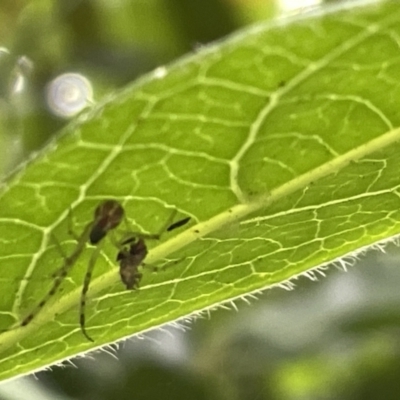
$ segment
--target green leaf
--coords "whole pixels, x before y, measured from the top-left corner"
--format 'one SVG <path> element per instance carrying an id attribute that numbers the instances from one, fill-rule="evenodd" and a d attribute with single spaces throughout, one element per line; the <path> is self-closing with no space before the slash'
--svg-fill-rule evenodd
<path id="1" fill-rule="evenodd" d="M 272 286 L 291 287 L 289 280 L 325 265 L 355 251 L 400 232 L 399 166 L 400 162 L 400 83 L 400 11 L 396 2 L 388 1 L 319 15 L 311 15 L 255 27 L 166 68 L 162 68 L 122 92 L 115 94 L 70 125 L 57 140 L 8 181 L 0 197 L 0 283 L 3 287 L 0 303 L 0 326 L 7 330 L 22 320 L 52 286 L 51 275 L 64 261 L 52 237 L 56 237 L 65 254 L 71 254 L 77 244 L 68 233 L 68 216 L 70 207 L 78 235 L 93 217 L 93 211 L 104 198 L 115 198 L 124 205 L 130 224 L 145 232 L 159 232 L 176 208 L 179 217 L 191 216 L 192 224 L 164 235 L 161 241 L 148 241 L 150 251 L 145 263 L 167 267 L 156 275 L 144 267 L 141 290 L 127 292 L 119 280 L 115 247 L 105 239 L 101 258 L 97 261 L 87 306 L 87 328 L 95 343 L 88 342 L 79 330 L 78 313 L 82 283 L 93 248 L 87 247 L 60 290 L 27 327 L 8 330 L 0 336 L 0 378 L 5 378 L 31 371 L 113 341 L 246 296 Z"/>

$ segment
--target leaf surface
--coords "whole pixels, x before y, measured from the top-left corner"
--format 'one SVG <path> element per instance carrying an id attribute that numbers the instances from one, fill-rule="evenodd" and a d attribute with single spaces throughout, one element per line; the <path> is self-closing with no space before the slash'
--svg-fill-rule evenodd
<path id="1" fill-rule="evenodd" d="M 143 232 L 159 232 L 176 208 L 180 217 L 191 216 L 191 224 L 163 235 L 161 242 L 147 241 L 151 250 L 145 264 L 165 266 L 165 270 L 156 274 L 144 268 L 140 291 L 126 291 L 119 280 L 115 247 L 106 239 L 91 282 L 87 307 L 87 328 L 95 343 L 87 342 L 79 330 L 78 313 L 82 282 L 93 248 L 87 247 L 59 291 L 27 327 L 7 331 L 0 336 L 0 375 L 2 379 L 37 369 L 93 348 L 276 285 L 289 286 L 288 280 L 304 273 L 312 277 L 312 270 L 366 246 L 399 233 L 400 85 L 400 11 L 396 2 L 387 1 L 323 14 L 308 15 L 251 28 L 165 68 L 161 68 L 123 91 L 114 94 L 66 128 L 61 136 L 9 181 L 0 196 L 0 283 L 3 287 L 0 303 L 0 326 L 7 330 L 23 318 L 52 286 L 51 274 L 64 263 L 53 237 L 57 238 L 65 254 L 71 254 L 77 244 L 68 233 L 68 215 L 71 207 L 75 231 L 79 234 L 92 218 L 93 211 L 102 199 L 113 198 L 123 203 L 130 225 Z"/>

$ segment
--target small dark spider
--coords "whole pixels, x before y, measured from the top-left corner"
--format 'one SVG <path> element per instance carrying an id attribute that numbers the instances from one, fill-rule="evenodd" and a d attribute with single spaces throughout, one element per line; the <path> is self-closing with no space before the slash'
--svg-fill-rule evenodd
<path id="1" fill-rule="evenodd" d="M 68 256 L 64 255 L 61 247 L 56 240 L 60 252 L 63 256 L 64 262 L 60 268 L 53 274 L 53 285 L 38 304 L 33 309 L 18 325 L 22 327 L 29 324 L 57 291 L 69 272 L 75 264 L 86 247 L 87 242 L 97 247 L 90 258 L 83 282 L 80 301 L 79 318 L 80 327 L 83 334 L 88 340 L 93 341 L 86 331 L 85 324 L 85 319 L 86 297 L 92 276 L 93 269 L 101 251 L 101 242 L 110 231 L 118 227 L 124 218 L 124 210 L 121 204 L 114 200 L 106 200 L 98 205 L 95 210 L 93 221 L 87 224 L 80 236 L 75 235 L 70 226 L 69 231 L 72 236 L 76 239 L 77 243 L 73 252 Z M 138 269 L 141 266 L 146 266 L 142 263 L 147 255 L 147 247 L 144 239 L 159 239 L 162 233 L 166 231 L 170 231 L 180 227 L 188 222 L 191 218 L 186 218 L 172 224 L 165 228 L 158 234 L 144 234 L 137 232 L 130 232 L 128 238 L 119 243 L 113 242 L 118 248 L 117 260 L 120 266 L 120 276 L 127 289 L 131 290 L 139 288 L 139 284 L 142 276 Z M 173 218 L 173 213 L 169 221 Z"/>
<path id="2" fill-rule="evenodd" d="M 120 268 L 120 274 L 121 280 L 125 285 L 127 290 L 131 290 L 138 289 L 142 275 L 139 271 L 139 266 L 150 267 L 143 262 L 148 253 L 147 247 L 144 239 L 159 239 L 162 233 L 159 234 L 151 235 L 140 235 L 132 236 L 122 242 L 120 251 L 118 252 L 116 260 L 118 261 Z M 188 217 L 178 221 L 172 224 L 164 230 L 169 232 L 186 224 L 191 219 Z M 158 268 L 151 266 L 150 268 L 155 272 Z"/>
<path id="3" fill-rule="evenodd" d="M 140 280 L 141 280 L 142 276 L 138 269 L 143 263 L 143 261 L 147 255 L 148 252 L 146 244 L 143 238 L 139 238 L 136 242 L 136 238 L 132 238 L 122 244 L 131 244 L 127 247 L 123 247 L 118 253 L 117 256 L 117 260 L 120 266 L 120 274 L 121 280 L 125 285 L 127 290 L 138 289 Z"/>
<path id="4" fill-rule="evenodd" d="M 20 322 L 20 326 L 27 326 L 57 291 L 59 287 L 84 250 L 88 241 L 93 245 L 98 245 L 111 229 L 115 229 L 121 222 L 124 217 L 124 210 L 120 203 L 114 200 L 106 200 L 97 206 L 94 213 L 94 219 L 86 225 L 81 235 L 77 236 L 73 233 L 70 226 L 69 232 L 74 236 L 77 241 L 77 245 L 71 255 L 65 257 L 60 246 L 59 248 L 64 258 L 64 263 L 53 275 L 54 280 L 51 288 L 31 312 Z M 84 309 L 86 301 L 86 293 L 89 287 L 92 271 L 100 251 L 100 247 L 98 246 L 90 259 L 83 283 L 80 305 L 80 324 L 82 332 L 89 340 L 93 340 L 87 334 L 85 330 L 85 322 Z"/>

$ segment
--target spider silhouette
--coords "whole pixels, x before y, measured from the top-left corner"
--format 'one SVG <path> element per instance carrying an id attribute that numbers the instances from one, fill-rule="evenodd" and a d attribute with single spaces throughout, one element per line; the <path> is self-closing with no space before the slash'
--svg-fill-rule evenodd
<path id="1" fill-rule="evenodd" d="M 143 262 L 146 257 L 148 252 L 145 239 L 160 239 L 162 232 L 158 233 L 160 234 L 146 235 L 139 234 L 130 236 L 121 243 L 121 247 L 117 255 L 116 259 L 119 263 L 120 267 L 120 274 L 121 280 L 125 285 L 127 290 L 138 289 L 142 275 L 139 271 L 140 266 L 147 267 Z M 191 219 L 188 217 L 171 224 L 164 230 L 169 232 L 178 228 L 186 224 Z M 152 266 L 150 267 L 153 271 L 158 269 Z"/>
<path id="2" fill-rule="evenodd" d="M 116 259 L 120 266 L 120 274 L 121 280 L 125 285 L 127 290 L 138 289 L 142 275 L 139 271 L 139 266 L 146 266 L 143 262 L 146 257 L 148 252 L 145 240 L 159 240 L 162 234 L 166 231 L 171 231 L 180 227 L 188 222 L 191 218 L 185 218 L 170 225 L 171 220 L 174 218 L 176 211 L 174 211 L 168 220 L 166 226 L 159 233 L 151 234 L 129 231 L 127 236 L 119 242 L 114 244 L 119 250 Z M 85 313 L 86 301 L 86 295 L 88 290 L 91 277 L 91 272 L 95 263 L 89 263 L 89 267 L 86 274 L 82 291 L 80 306 L 80 322 L 81 330 L 85 337 L 90 341 L 94 341 L 86 331 L 85 327 L 86 311 Z M 153 271 L 156 267 L 151 267 Z"/>
<path id="3" fill-rule="evenodd" d="M 75 237 L 77 243 L 75 249 L 69 257 L 64 255 L 64 262 L 60 268 L 52 275 L 54 279 L 52 286 L 42 299 L 20 323 L 19 326 L 25 326 L 29 324 L 57 291 L 71 269 L 76 263 L 86 246 L 86 242 L 97 246 L 96 250 L 92 253 L 85 276 L 81 294 L 80 309 L 84 309 L 86 299 L 86 295 L 90 282 L 93 269 L 98 256 L 100 252 L 100 243 L 110 230 L 114 229 L 120 224 L 124 217 L 124 210 L 121 204 L 115 200 L 105 200 L 96 207 L 93 220 L 86 225 L 81 235 L 77 236 L 73 233 L 70 226 L 69 232 Z M 81 332 L 90 339 L 86 333 L 85 328 L 85 319 L 81 314 L 80 321 Z"/>
<path id="4" fill-rule="evenodd" d="M 94 341 L 89 335 L 86 330 L 86 300 L 94 268 L 101 251 L 100 244 L 106 236 L 108 232 L 117 228 L 125 217 L 125 213 L 121 204 L 115 200 L 105 200 L 96 207 L 93 220 L 86 225 L 80 236 L 77 236 L 69 226 L 69 233 L 78 241 L 74 250 L 69 256 L 65 255 L 57 240 L 56 243 L 64 259 L 64 263 L 52 276 L 54 280 L 52 286 L 42 299 L 18 325 L 22 327 L 28 325 L 36 316 L 47 303 L 57 292 L 60 286 L 81 255 L 85 248 L 87 242 L 96 247 L 89 260 L 87 269 L 84 277 L 80 299 L 79 316 L 79 323 L 82 334 L 90 341 Z M 163 228 L 158 234 L 147 234 L 139 232 L 128 231 L 128 237 L 118 242 L 111 241 L 118 249 L 117 260 L 120 266 L 120 276 L 127 289 L 137 289 L 142 276 L 138 269 L 142 265 L 144 260 L 147 255 L 147 248 L 145 240 L 150 239 L 160 239 L 162 233 L 176 229 L 187 223 L 191 218 L 186 218 L 169 225 L 175 214 L 175 211 L 168 221 L 167 228 Z"/>

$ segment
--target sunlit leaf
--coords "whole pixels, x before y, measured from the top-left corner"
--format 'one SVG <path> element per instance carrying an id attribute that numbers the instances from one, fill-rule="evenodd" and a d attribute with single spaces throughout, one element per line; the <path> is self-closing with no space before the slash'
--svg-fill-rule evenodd
<path id="1" fill-rule="evenodd" d="M 288 280 L 329 262 L 400 232 L 399 191 L 400 123 L 400 12 L 395 1 L 319 14 L 254 27 L 225 42 L 204 49 L 170 67 L 161 68 L 143 80 L 109 98 L 67 128 L 62 135 L 27 166 L 9 180 L 0 198 L 0 283 L 2 287 L 0 323 L 5 330 L 10 329 L 34 307 L 52 285 L 51 273 L 61 266 L 64 258 L 55 244 L 57 239 L 65 254 L 71 254 L 77 244 L 68 233 L 68 217 L 71 207 L 75 230 L 79 235 L 101 200 L 111 197 L 123 203 L 131 226 L 148 233 L 160 231 L 176 208 L 178 217 L 192 217 L 189 225 L 163 235 L 161 242 L 147 241 L 151 251 L 145 263 L 165 266 L 165 270 L 156 274 L 145 268 L 140 291 L 126 291 L 119 279 L 115 247 L 105 239 L 102 257 L 97 262 L 87 307 L 87 330 L 99 346 L 276 285 L 288 286 Z M 0 377 L 5 378 L 33 370 L 93 348 L 79 330 L 78 315 L 81 285 L 93 248 L 87 247 L 60 291 L 27 327 L 9 330 L 0 336 Z"/>

